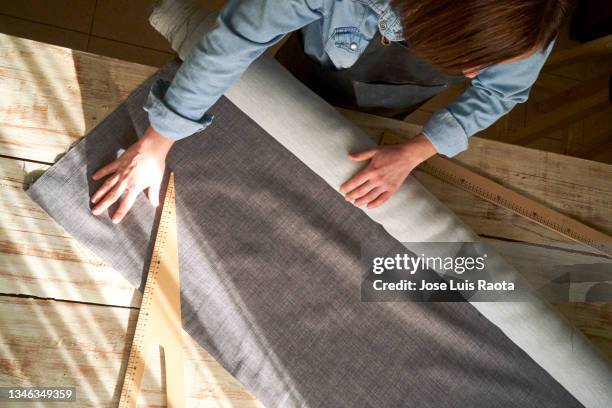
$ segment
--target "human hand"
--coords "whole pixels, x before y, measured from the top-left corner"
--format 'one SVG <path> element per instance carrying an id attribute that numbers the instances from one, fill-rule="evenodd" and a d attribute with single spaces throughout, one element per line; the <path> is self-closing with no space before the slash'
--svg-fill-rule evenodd
<path id="1" fill-rule="evenodd" d="M 93 215 L 98 215 L 120 199 L 119 206 L 112 216 L 112 223 L 119 223 L 131 208 L 140 192 L 146 189 L 149 201 L 154 206 L 159 205 L 159 192 L 164 173 L 166 156 L 174 141 L 166 138 L 156 132 L 153 128 L 149 127 L 141 139 L 130 147 L 117 159 L 96 171 L 92 176 L 92 180 L 99 180 L 104 177 L 108 177 L 102 185 L 93 195 L 90 201 L 96 205 L 92 209 Z"/>
<path id="2" fill-rule="evenodd" d="M 385 203 L 399 187 L 414 168 L 424 161 L 436 154 L 435 146 L 421 133 L 416 137 L 404 143 L 395 145 L 375 147 L 361 152 L 349 154 L 349 159 L 356 161 L 362 161 L 369 160 L 368 165 L 341 186 L 340 192 L 346 193 L 346 199 L 353 202 L 357 206 L 367 205 L 368 208 L 375 208 Z"/>

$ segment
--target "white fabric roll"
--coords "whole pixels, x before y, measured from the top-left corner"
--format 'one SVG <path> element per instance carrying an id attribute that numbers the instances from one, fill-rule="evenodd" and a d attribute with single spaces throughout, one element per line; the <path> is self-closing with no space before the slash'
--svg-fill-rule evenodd
<path id="1" fill-rule="evenodd" d="M 360 168 L 359 164 L 348 160 L 347 153 L 374 146 L 367 135 L 294 78 L 274 59 L 264 56 L 253 64 L 236 84 L 225 94 L 230 100 L 336 190 Z M 534 298 L 529 302 L 472 302 L 482 315 L 501 329 L 504 333 L 571 393 L 578 400 L 587 407 L 612 407 L 612 367 L 606 358 L 599 353 L 582 334 L 542 301 Z M 395 238 L 401 242 L 453 242 L 472 241 L 478 238 L 452 212 L 434 197 L 413 177 L 409 177 L 395 195 L 382 207 L 365 211 L 373 220 L 381 224 Z M 151 18 L 153 26 L 169 40 L 182 59 L 193 45 L 215 19 L 187 1 L 165 0 L 155 11 Z"/>

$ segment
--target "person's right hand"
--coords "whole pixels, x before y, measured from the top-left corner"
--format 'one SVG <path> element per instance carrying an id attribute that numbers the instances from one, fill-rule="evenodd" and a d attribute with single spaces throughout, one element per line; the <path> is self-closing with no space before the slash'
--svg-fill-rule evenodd
<path id="1" fill-rule="evenodd" d="M 164 173 L 166 156 L 174 141 L 164 137 L 158 133 L 150 126 L 141 139 L 126 150 L 119 158 L 96 171 L 92 176 L 92 180 L 99 180 L 104 177 L 108 178 L 93 195 L 91 200 L 95 205 L 92 209 L 93 215 L 99 215 L 114 203 L 121 200 L 111 219 L 113 223 L 119 223 L 132 207 L 139 193 L 146 189 L 150 203 L 154 206 L 159 205 L 159 192 Z"/>

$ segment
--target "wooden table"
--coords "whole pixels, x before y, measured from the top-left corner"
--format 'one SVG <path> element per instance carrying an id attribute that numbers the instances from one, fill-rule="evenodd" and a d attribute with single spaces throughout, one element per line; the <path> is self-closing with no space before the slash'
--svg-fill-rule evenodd
<path id="1" fill-rule="evenodd" d="M 129 344 L 135 327 L 140 295 L 124 278 L 82 247 L 25 195 L 24 188 L 111 111 L 147 77 L 156 72 L 153 68 L 0 34 L 0 220 L 0 354 L 0 386 L 77 386 L 78 406 L 115 407 L 120 392 Z M 607 232 L 612 233 L 612 166 L 473 138 L 471 150 L 460 157 L 461 161 L 480 172 Z M 478 233 L 485 235 L 503 249 L 507 239 L 518 241 L 523 250 L 512 249 L 511 256 L 524 262 L 536 262 L 541 255 L 537 248 L 524 242 L 558 238 L 541 228 L 460 191 L 447 187 L 423 174 L 417 174 L 419 179 Z M 186 384 L 189 406 L 221 406 L 253 407 L 261 405 L 204 350 L 185 334 Z M 612 316 L 610 305 L 566 304 L 557 308 L 567 316 L 608 355 L 612 355 Z M 375 137 L 385 128 L 414 132 L 415 127 L 403 122 L 357 114 L 345 113 Z M 162 406 L 165 400 L 159 370 L 150 370 L 145 377 L 141 402 L 149 406 Z M 560 241 L 555 249 L 562 256 L 566 248 Z M 585 259 L 591 259 L 592 254 L 584 253 Z"/>

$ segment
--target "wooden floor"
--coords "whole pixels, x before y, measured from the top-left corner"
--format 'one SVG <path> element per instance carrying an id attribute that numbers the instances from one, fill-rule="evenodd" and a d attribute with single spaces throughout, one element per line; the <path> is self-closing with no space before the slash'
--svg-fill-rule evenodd
<path id="1" fill-rule="evenodd" d="M 111 407 L 118 401 L 127 350 L 135 325 L 140 296 L 120 275 L 83 248 L 24 194 L 26 186 L 119 104 L 138 85 L 156 69 L 0 34 L 0 212 L 0 364 L 0 385 L 72 385 L 78 387 L 78 406 Z M 612 235 L 612 165 L 477 138 L 473 138 L 471 149 L 457 159 L 471 168 Z M 416 174 L 421 181 L 478 233 L 484 236 L 511 260 L 524 265 L 542 264 L 553 250 L 560 262 L 567 257 L 575 261 L 574 249 L 546 230 L 422 174 Z M 258 402 L 187 335 L 186 387 L 190 406 L 259 406 Z M 612 358 L 612 312 L 610 304 L 571 303 L 555 306 L 590 338 L 601 351 Z M 410 123 L 344 112 L 376 139 L 385 127 L 413 134 L 416 127 Z M 161 406 L 164 400 L 159 371 L 151 369 L 146 376 L 142 402 L 147 406 Z M 602 262 L 600 256 L 584 251 L 580 258 L 583 263 Z M 547 252 L 532 243 L 548 242 Z"/>
<path id="2" fill-rule="evenodd" d="M 165 39 L 150 26 L 148 19 L 156 0 L 21 0 L 22 1 L 0 1 L 0 33 L 8 34 L 71 48 L 149 65 L 160 66 L 174 57 L 174 53 Z"/>
<path id="3" fill-rule="evenodd" d="M 0 3 L 0 32 L 74 49 L 153 66 L 161 66 L 176 55 L 163 37 L 152 28 L 147 19 L 157 0 L 52 0 L 24 0 L 16 2 L 6 1 Z M 539 134 L 533 134 L 534 124 L 542 123 L 541 113 L 548 113 L 548 119 L 553 122 L 570 116 L 576 96 L 582 99 L 589 89 L 604 91 L 612 69 L 612 56 L 609 52 L 596 58 L 576 60 L 545 69 L 532 91 L 528 102 L 519 106 L 512 113 L 478 136 L 483 138 L 518 144 L 538 149 L 612 164 L 612 107 L 595 98 L 589 101 L 594 106 L 590 113 Z M 414 123 L 422 123 L 437 109 L 444 106 L 466 87 L 462 84 L 450 89 L 424 106 L 409 119 Z M 567 23 L 556 40 L 555 52 L 571 49 L 581 44 L 570 39 Z M 200 3 L 209 10 L 219 10 L 227 0 L 207 0 Z"/>
<path id="4" fill-rule="evenodd" d="M 470 149 L 456 157 L 457 161 L 470 169 L 499 183 L 612 236 L 612 165 L 562 155 L 473 137 L 470 142 Z M 560 236 L 511 212 L 480 199 L 462 190 L 453 187 L 417 169 L 414 176 L 455 213 L 487 243 L 515 267 L 536 288 L 562 275 L 562 271 L 581 272 L 580 265 L 593 264 L 608 265 L 612 277 L 612 260 L 589 251 L 586 247 L 570 243 Z M 612 303 L 594 303 L 575 302 L 551 305 L 578 328 L 606 355 L 612 360 Z M 419 126 L 400 121 L 347 111 L 342 111 L 346 116 L 365 130 L 375 139 L 379 139 L 386 128 L 409 136 L 418 133 Z"/>
<path id="5" fill-rule="evenodd" d="M 612 35 L 594 42 L 594 48 L 569 40 L 567 24 L 557 40 L 554 50 L 531 91 L 529 100 L 525 103 L 517 106 L 511 112 L 488 129 L 478 135 L 479 137 L 529 147 L 540 150 L 612 164 L 612 106 L 610 102 L 609 85 L 612 78 Z M 453 87 L 429 102 L 408 118 L 409 122 L 424 124 L 434 111 L 444 107 L 464 90 L 468 83 L 464 83 Z M 576 53 L 577 58 L 571 58 L 574 51 L 582 49 L 582 53 Z"/>
<path id="6" fill-rule="evenodd" d="M 77 407 L 115 407 L 118 401 L 128 351 L 135 326 L 141 295 L 120 275 L 83 248 L 26 196 L 24 189 L 72 144 L 77 141 L 119 104 L 139 84 L 157 69 L 0 34 L 0 196 L 0 368 L 0 385 L 29 386 L 77 386 Z M 186 387 L 189 406 L 210 407 L 255 407 L 260 405 L 245 389 L 186 334 Z M 152 355 L 140 399 L 144 406 L 164 406 L 164 398 L 157 355 Z M 34 406 L 18 402 L 17 407 Z"/>

